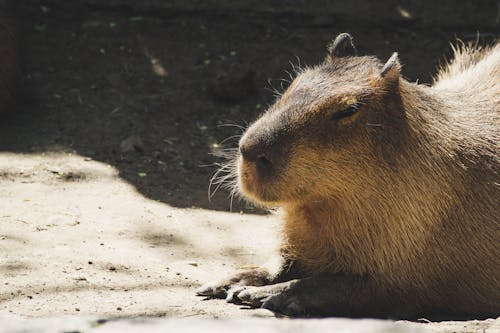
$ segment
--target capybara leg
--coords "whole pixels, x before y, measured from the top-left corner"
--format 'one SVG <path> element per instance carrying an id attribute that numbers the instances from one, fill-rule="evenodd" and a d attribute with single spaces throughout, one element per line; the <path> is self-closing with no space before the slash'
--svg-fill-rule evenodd
<path id="1" fill-rule="evenodd" d="M 236 303 L 243 303 L 257 308 L 262 306 L 267 300 L 282 293 L 291 287 L 295 283 L 299 280 L 291 280 L 285 282 L 268 285 L 259 287 L 257 286 L 243 286 L 237 287 L 230 289 L 228 293 L 227 300 Z"/>
<path id="2" fill-rule="evenodd" d="M 210 297 L 217 298 L 226 298 L 230 289 L 241 286 L 262 286 L 268 284 L 272 278 L 271 274 L 268 270 L 264 269 L 258 269 L 254 270 L 246 271 L 233 275 L 232 277 L 215 282 L 206 284 L 202 286 L 196 291 L 197 295 Z"/>
<path id="3" fill-rule="evenodd" d="M 242 272 L 238 273 L 233 276 L 214 283 L 209 283 L 204 285 L 197 290 L 197 295 L 218 298 L 225 298 L 229 301 L 239 303 L 238 297 L 232 297 L 237 295 L 242 288 L 242 287 L 251 286 L 263 286 L 293 279 L 298 277 L 302 277 L 298 268 L 294 261 L 283 258 L 279 258 L 279 259 L 271 261 L 262 268 Z"/>
<path id="4" fill-rule="evenodd" d="M 403 317 L 411 316 L 400 302 L 401 298 L 390 296 L 386 292 L 378 290 L 372 279 L 368 277 L 327 274 L 320 274 L 312 277 L 291 281 L 277 286 L 274 290 L 268 286 L 258 288 L 249 288 L 239 293 L 239 298 L 254 306 L 261 306 L 276 313 L 288 316 L 299 317 L 319 316 L 378 317 L 386 317 L 390 316 Z"/>

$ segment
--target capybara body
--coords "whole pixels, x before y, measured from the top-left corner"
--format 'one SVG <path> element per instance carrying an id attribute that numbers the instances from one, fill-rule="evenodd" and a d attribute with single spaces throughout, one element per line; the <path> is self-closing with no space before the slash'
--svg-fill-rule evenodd
<path id="1" fill-rule="evenodd" d="M 19 59 L 18 48 L 15 29 L 13 19 L 9 16 L 7 7 L 5 1 L 0 0 L 0 114 L 5 113 L 11 106 L 13 99 L 15 87 L 17 84 L 21 76 L 21 72 L 19 64 Z"/>
<path id="2" fill-rule="evenodd" d="M 282 207 L 284 217 L 282 267 L 277 273 L 261 270 L 243 273 L 217 285 L 204 286 L 200 293 L 206 295 L 229 294 L 229 298 L 268 308 L 285 315 L 338 315 L 412 318 L 422 315 L 433 315 L 478 317 L 497 316 L 500 312 L 500 240 L 499 205 L 500 199 L 499 158 L 500 110 L 500 44 L 485 48 L 462 46 L 455 48 L 455 58 L 437 74 L 435 83 L 430 87 L 409 82 L 401 77 L 399 61 L 395 53 L 385 64 L 370 56 L 357 56 L 349 34 L 341 34 L 335 39 L 324 62 L 320 65 L 302 70 L 274 105 L 246 130 L 240 141 L 239 153 L 235 160 L 239 189 L 245 197 L 261 205 Z"/>

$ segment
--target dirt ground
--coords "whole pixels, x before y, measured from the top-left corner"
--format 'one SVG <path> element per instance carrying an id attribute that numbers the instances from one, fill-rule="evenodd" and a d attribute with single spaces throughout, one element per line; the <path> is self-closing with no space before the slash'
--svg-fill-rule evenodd
<path id="1" fill-rule="evenodd" d="M 273 88 L 281 90 L 282 80 L 294 65 L 314 64 L 323 58 L 325 46 L 337 32 L 348 31 L 354 36 L 359 52 L 386 57 L 397 50 L 404 65 L 403 74 L 409 79 L 429 83 L 435 67 L 450 54 L 449 42 L 457 38 L 488 42 L 499 35 L 498 25 L 479 27 L 469 24 L 454 26 L 424 23 L 420 20 L 365 22 L 353 16 L 331 17 L 294 12 L 202 10 L 135 11 L 126 6 L 104 6 L 97 1 L 76 2 L 27 0 L 12 4 L 18 18 L 24 66 L 24 80 L 16 108 L 1 120 L 0 130 L 0 314 L 33 317 L 64 315 L 212 317 L 221 318 L 273 316 L 265 310 L 251 310 L 194 296 L 194 289 L 201 283 L 227 274 L 237 268 L 253 267 L 265 261 L 276 246 L 279 232 L 279 218 L 243 202 L 233 201 L 231 210 L 227 192 L 219 190 L 210 202 L 207 197 L 208 184 L 219 160 L 214 154 L 221 149 L 235 147 L 240 131 L 273 101 Z M 473 331 L 487 328 L 491 321 L 435 325 L 443 331 Z M 485 6 L 483 15 L 496 14 Z"/>
<path id="2" fill-rule="evenodd" d="M 257 315 L 260 311 L 243 311 L 234 306 L 226 306 L 222 301 L 205 301 L 194 295 L 194 290 L 201 282 L 222 276 L 239 267 L 259 265 L 272 250 L 272 238 L 268 232 L 277 225 L 270 216 L 256 216 L 199 209 L 183 209 L 145 198 L 129 184 L 122 180 L 114 167 L 78 155 L 57 153 L 24 155 L 3 153 L 0 157 L 1 189 L 0 244 L 2 252 L 0 296 L 0 313 L 34 317 L 58 314 L 72 314 L 114 316 L 197 316 L 224 317 Z"/>

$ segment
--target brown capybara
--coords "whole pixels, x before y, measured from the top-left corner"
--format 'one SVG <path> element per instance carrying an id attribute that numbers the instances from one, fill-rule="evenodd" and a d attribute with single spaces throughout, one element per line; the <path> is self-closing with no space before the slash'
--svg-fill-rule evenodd
<path id="1" fill-rule="evenodd" d="M 4 114 L 10 108 L 14 94 L 15 86 L 18 82 L 21 76 L 21 72 L 19 62 L 18 48 L 13 19 L 9 15 L 5 1 L 0 0 L 0 114 Z"/>
<path id="2" fill-rule="evenodd" d="M 398 57 L 395 53 L 385 64 L 372 56 L 357 56 L 351 36 L 343 33 L 335 39 L 324 62 L 314 67 L 301 70 L 285 92 L 241 137 L 238 153 L 233 162 L 239 191 L 248 199 L 260 205 L 281 207 L 284 215 L 281 263 L 279 270 L 260 269 L 240 273 L 226 280 L 200 287 L 198 294 L 213 297 L 226 297 L 229 301 L 241 302 L 291 316 L 333 316 L 412 318 L 423 315 L 483 317 L 500 315 L 500 181 L 499 177 L 500 91 L 500 44 L 484 48 L 463 45 L 455 49 L 454 60 L 440 70 L 432 87 L 409 82 L 401 77 Z"/>

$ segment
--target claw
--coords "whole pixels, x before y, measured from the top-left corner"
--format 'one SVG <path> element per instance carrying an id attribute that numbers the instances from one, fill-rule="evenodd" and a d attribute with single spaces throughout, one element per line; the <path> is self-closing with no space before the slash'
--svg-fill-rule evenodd
<path id="1" fill-rule="evenodd" d="M 241 304 L 242 302 L 239 296 L 241 292 L 245 290 L 247 288 L 244 286 L 238 286 L 231 288 L 227 293 L 226 300 L 227 302 L 237 304 Z"/>

